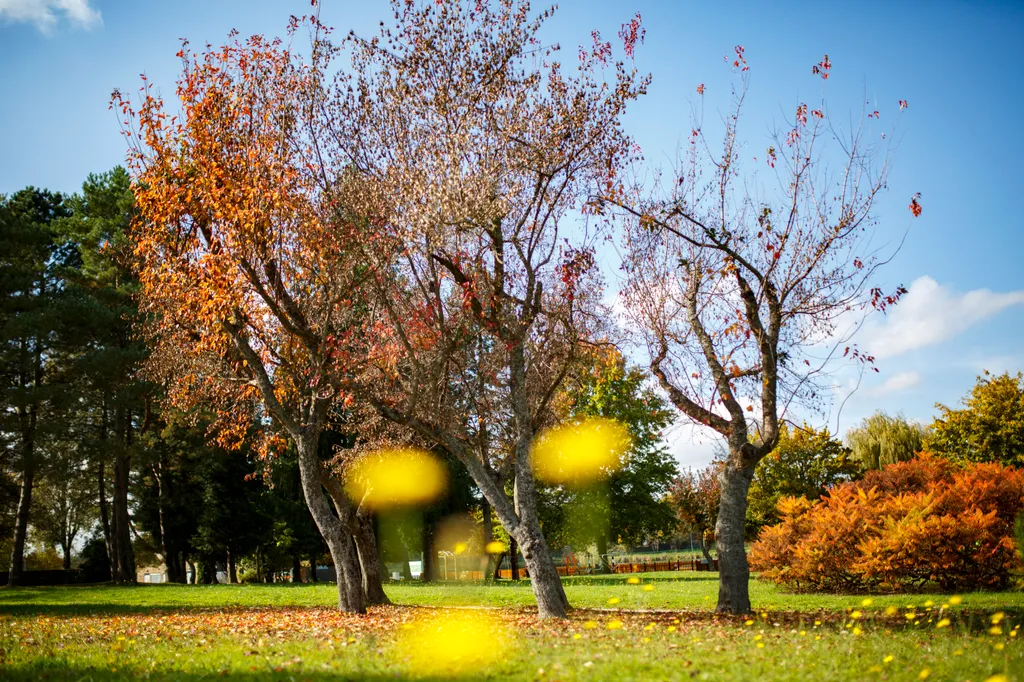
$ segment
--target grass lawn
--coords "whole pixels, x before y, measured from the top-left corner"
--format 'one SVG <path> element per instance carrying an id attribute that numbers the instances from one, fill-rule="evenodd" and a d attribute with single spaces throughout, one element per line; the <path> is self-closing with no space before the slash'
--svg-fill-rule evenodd
<path id="1" fill-rule="evenodd" d="M 533 601 L 528 585 L 392 585 L 386 590 L 396 606 L 373 609 L 367 617 L 346 616 L 331 608 L 336 595 L 334 585 L 71 587 L 0 590 L 0 680 L 194 680 L 226 677 L 244 680 L 400 679 L 423 676 L 408 636 L 437 629 L 422 622 L 439 614 L 435 607 L 492 606 L 499 610 L 460 610 L 458 618 L 494 618 L 493 633 L 472 635 L 471 648 L 485 656 L 461 672 L 468 679 L 533 680 L 646 680 L 669 679 L 740 680 L 990 680 L 1024 680 L 1024 650 L 1018 628 L 1024 621 L 1024 593 L 925 594 L 864 597 L 786 594 L 768 584 L 753 582 L 752 596 L 757 613 L 752 619 L 715 617 L 716 574 L 640 574 L 641 584 L 627 584 L 627 576 L 580 578 L 565 583 L 570 600 L 577 608 L 569 622 L 539 622 L 528 607 Z M 433 678 L 452 678 L 454 668 L 432 670 Z"/>

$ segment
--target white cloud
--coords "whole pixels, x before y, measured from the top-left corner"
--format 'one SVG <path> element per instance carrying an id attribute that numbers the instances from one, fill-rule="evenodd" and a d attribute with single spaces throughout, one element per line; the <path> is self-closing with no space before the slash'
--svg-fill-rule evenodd
<path id="1" fill-rule="evenodd" d="M 872 387 L 865 391 L 865 395 L 872 397 L 876 397 L 905 390 L 917 386 L 921 381 L 921 377 L 919 373 L 915 372 L 900 372 L 890 377 L 880 384 Z"/>
<path id="2" fill-rule="evenodd" d="M 983 288 L 961 294 L 939 284 L 932 277 L 924 276 L 914 281 L 901 301 L 885 317 L 873 316 L 857 338 L 864 350 L 878 358 L 892 357 L 947 340 L 965 331 L 972 326 L 1012 306 L 1024 304 L 1024 291 L 997 293 Z"/>
<path id="3" fill-rule="evenodd" d="M 44 33 L 50 33 L 62 18 L 79 28 L 90 29 L 101 24 L 102 20 L 100 13 L 90 5 L 90 0 L 0 0 L 0 19 L 7 23 L 31 23 Z"/>

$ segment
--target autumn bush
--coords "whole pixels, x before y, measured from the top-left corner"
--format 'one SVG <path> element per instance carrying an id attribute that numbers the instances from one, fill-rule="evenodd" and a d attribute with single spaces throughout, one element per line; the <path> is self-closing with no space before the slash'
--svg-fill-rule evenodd
<path id="1" fill-rule="evenodd" d="M 799 589 L 830 591 L 914 590 L 934 581 L 945 591 L 1005 587 L 1021 561 L 1014 542 L 1014 521 L 1024 508 L 1024 471 L 992 463 L 961 465 L 923 453 L 912 460 L 893 464 L 867 474 L 863 480 L 839 484 L 819 501 L 790 497 L 779 500 L 781 523 L 764 529 L 750 551 L 751 566 L 763 578 Z"/>

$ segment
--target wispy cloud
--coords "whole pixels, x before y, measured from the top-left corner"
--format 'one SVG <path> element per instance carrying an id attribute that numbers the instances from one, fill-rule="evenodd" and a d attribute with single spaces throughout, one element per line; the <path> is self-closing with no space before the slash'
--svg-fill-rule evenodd
<path id="1" fill-rule="evenodd" d="M 915 387 L 921 383 L 921 377 L 919 373 L 915 372 L 900 372 L 890 377 L 880 384 L 869 388 L 864 391 L 865 396 L 876 397 L 906 390 Z"/>
<path id="2" fill-rule="evenodd" d="M 960 294 L 940 284 L 930 277 L 924 276 L 914 281 L 900 303 L 885 317 L 873 316 L 857 339 L 866 351 L 878 358 L 894 357 L 910 351 L 940 343 L 962 333 L 972 326 L 1001 312 L 1010 307 L 1024 304 L 1024 290 L 1000 293 L 981 288 Z"/>
<path id="3" fill-rule="evenodd" d="M 6 23 L 29 23 L 45 34 L 50 34 L 62 19 L 76 27 L 88 30 L 102 24 L 102 18 L 99 12 L 90 5 L 90 0 L 0 0 L 0 20 Z"/>

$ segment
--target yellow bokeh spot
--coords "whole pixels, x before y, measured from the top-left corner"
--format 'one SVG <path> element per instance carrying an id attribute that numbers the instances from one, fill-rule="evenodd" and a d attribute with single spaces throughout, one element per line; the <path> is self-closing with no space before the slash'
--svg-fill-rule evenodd
<path id="1" fill-rule="evenodd" d="M 898 611 L 897 607 L 893 606 L 888 606 L 885 610 L 886 615 L 890 616 L 895 615 Z"/>
<path id="2" fill-rule="evenodd" d="M 614 597 L 609 599 L 607 603 L 610 605 L 614 605 L 620 603 L 620 599 L 616 597 Z"/>
<path id="3" fill-rule="evenodd" d="M 464 542 L 457 542 L 454 547 L 454 554 L 458 555 L 463 554 L 468 550 L 468 543 Z"/>
<path id="4" fill-rule="evenodd" d="M 428 504 L 443 494 L 447 485 L 447 476 L 444 466 L 434 455 L 422 450 L 408 448 L 374 451 L 360 456 L 347 470 L 345 476 L 345 491 L 355 504 L 363 503 L 374 509 L 385 509 L 393 507 Z"/>
<path id="5" fill-rule="evenodd" d="M 498 541 L 492 541 L 486 544 L 485 549 L 486 553 L 491 554 L 503 554 L 506 550 L 506 546 L 504 542 Z"/>
<path id="6" fill-rule="evenodd" d="M 627 584 L 634 585 L 639 584 L 640 582 L 639 578 L 635 577 L 631 577 L 626 580 Z"/>
<path id="7" fill-rule="evenodd" d="M 894 655 L 888 655 L 883 659 L 883 663 L 887 665 L 887 664 L 891 663 L 894 659 Z"/>
<path id="8" fill-rule="evenodd" d="M 453 611 L 432 615 L 416 623 L 408 630 L 403 630 L 397 644 L 401 653 L 407 661 L 410 672 L 418 676 L 435 677 L 447 677 L 463 674 L 478 674 L 483 670 L 506 659 L 515 644 L 511 632 L 496 619 L 485 614 Z M 487 646 L 481 646 L 481 642 L 486 642 Z"/>
<path id="9" fill-rule="evenodd" d="M 654 585 L 648 584 L 642 587 L 643 592 L 644 591 L 648 591 L 649 592 L 655 590 Z"/>
<path id="10" fill-rule="evenodd" d="M 591 620 L 584 622 L 584 628 L 587 629 L 595 629 L 597 626 L 597 622 L 592 620 Z"/>
<path id="11" fill-rule="evenodd" d="M 586 484 L 608 475 L 622 466 L 624 457 L 632 442 L 627 429 L 615 420 L 604 418 L 593 418 L 549 429 L 534 441 L 531 454 L 536 475 L 540 480 L 553 484 Z"/>
<path id="12" fill-rule="evenodd" d="M 991 616 L 990 620 L 993 625 L 1001 623 L 1005 616 L 1004 612 L 996 612 Z"/>
<path id="13" fill-rule="evenodd" d="M 962 597 L 958 596 L 951 596 L 948 601 L 952 605 L 958 605 L 962 603 Z"/>
<path id="14" fill-rule="evenodd" d="M 941 629 L 942 628 L 948 627 L 951 623 L 950 619 L 946 618 L 942 618 L 936 625 L 936 627 Z"/>
<path id="15" fill-rule="evenodd" d="M 873 602 L 874 601 L 870 598 L 866 598 L 862 600 L 861 605 L 861 606 L 865 607 L 870 606 Z"/>
<path id="16" fill-rule="evenodd" d="M 919 680 L 923 680 L 927 679 L 930 675 L 930 669 L 924 668 L 919 672 L 918 677 Z"/>
<path id="17" fill-rule="evenodd" d="M 606 628 L 609 630 L 615 630 L 623 628 L 623 622 L 620 620 L 612 620 L 607 623 Z"/>

